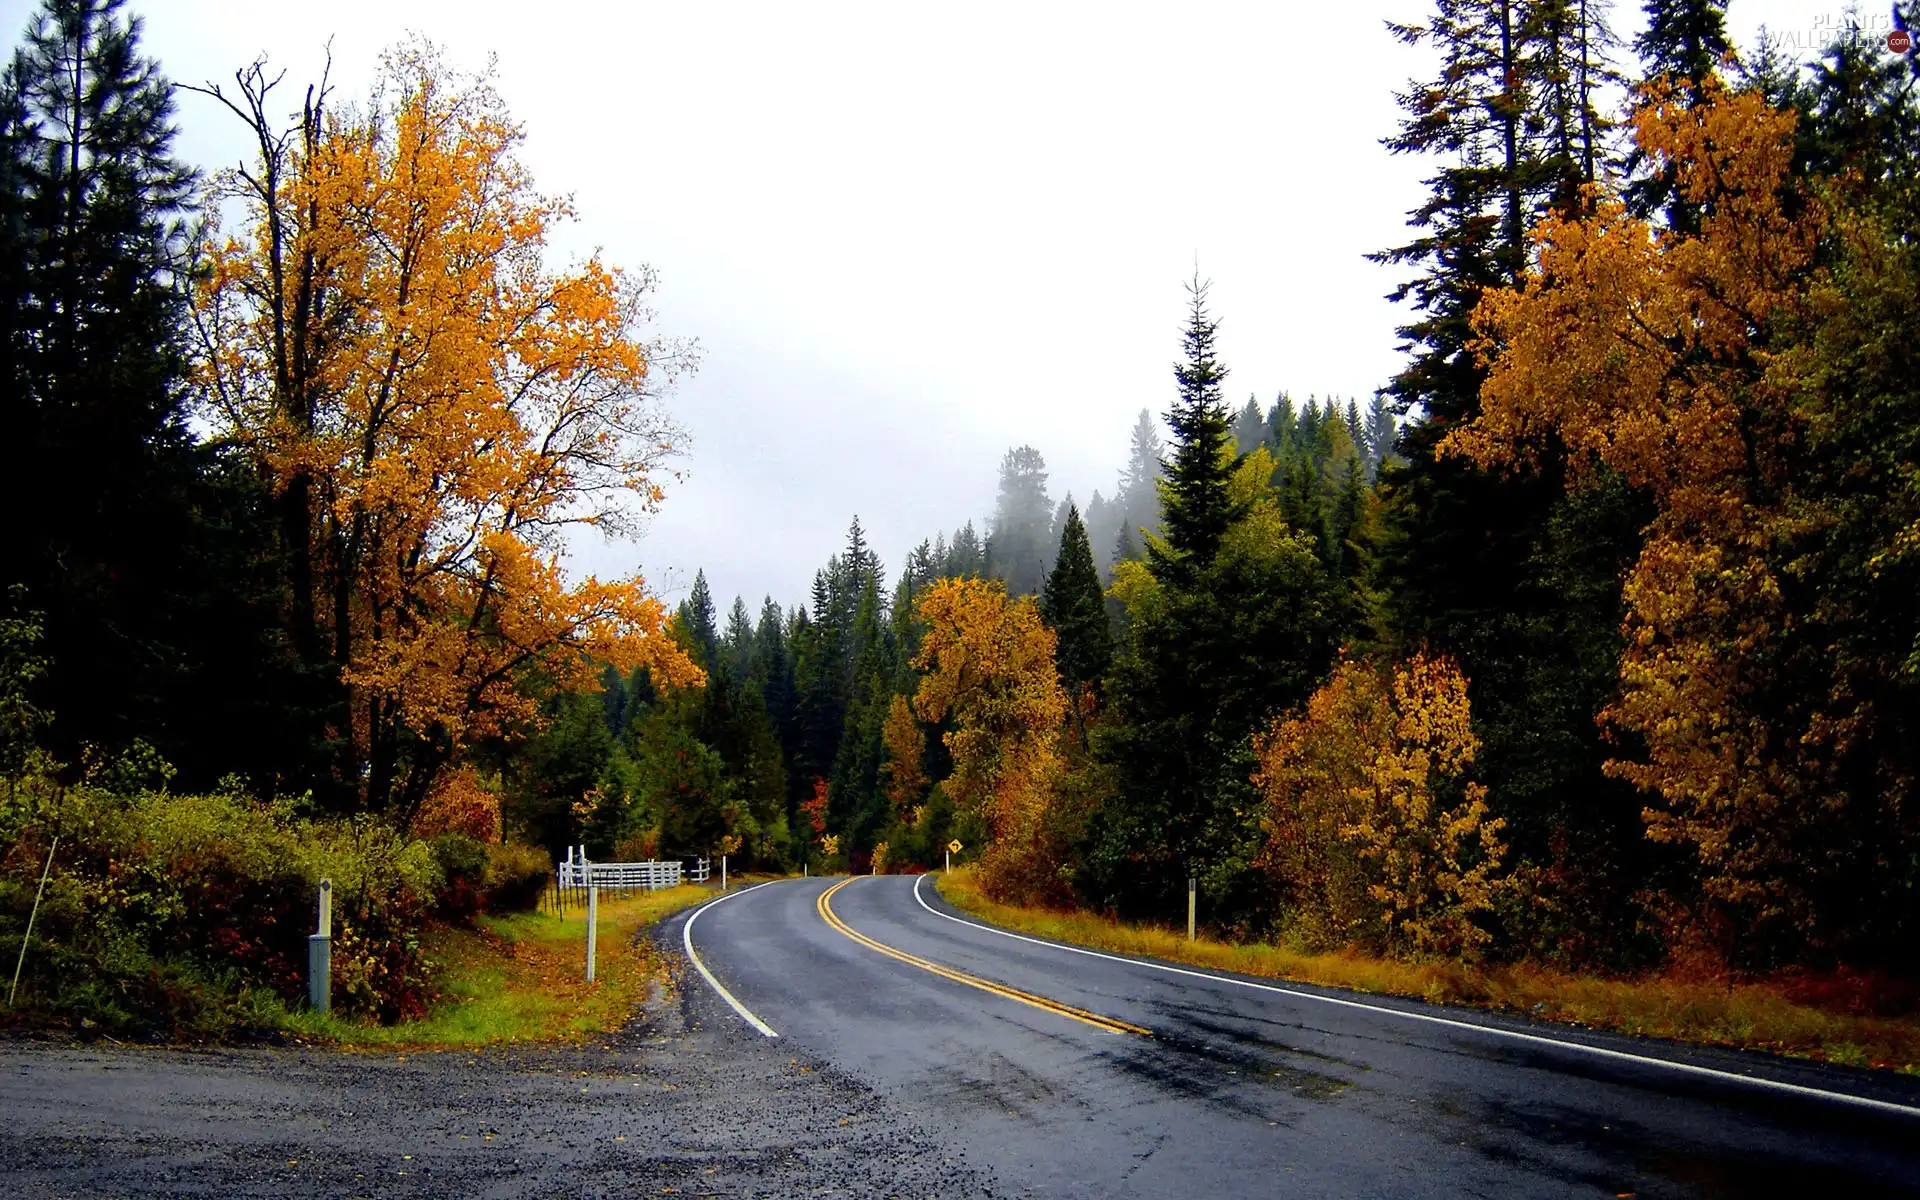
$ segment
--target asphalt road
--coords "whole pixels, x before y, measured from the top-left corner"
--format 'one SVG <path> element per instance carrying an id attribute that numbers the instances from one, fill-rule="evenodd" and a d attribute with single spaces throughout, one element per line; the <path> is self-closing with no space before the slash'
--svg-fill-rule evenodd
<path id="1" fill-rule="evenodd" d="M 1920 1080 L 1616 1037 L 1444 1008 L 1313 989 L 1263 990 L 1204 973 L 1177 973 L 1015 938 L 958 920 L 928 881 L 899 877 L 784 881 L 732 895 L 676 920 L 662 932 L 675 946 L 689 940 L 716 983 L 777 1037 L 767 1038 L 697 981 L 706 1022 L 742 1048 L 779 1045 L 855 1078 L 903 1120 L 934 1129 L 954 1160 L 989 1167 L 994 1191 L 1051 1196 L 1615 1197 L 1920 1195 Z M 1088 1022 L 1089 1017 L 1150 1030 L 1150 1037 Z"/>

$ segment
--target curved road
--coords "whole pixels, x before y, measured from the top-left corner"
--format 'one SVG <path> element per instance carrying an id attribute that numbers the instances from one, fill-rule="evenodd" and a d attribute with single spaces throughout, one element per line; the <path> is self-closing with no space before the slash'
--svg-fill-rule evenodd
<path id="1" fill-rule="evenodd" d="M 991 1168 L 999 1185 L 1046 1196 L 1920 1196 L 1920 1081 L 1616 1037 L 1444 1008 L 1161 967 L 1012 936 L 974 923 L 940 901 L 930 878 L 890 876 L 783 881 L 732 894 L 678 919 L 665 931 L 674 946 L 691 946 L 709 982 L 688 981 L 709 1024 L 764 1045 L 767 1033 L 860 1079 L 939 1131 L 957 1157 Z"/>

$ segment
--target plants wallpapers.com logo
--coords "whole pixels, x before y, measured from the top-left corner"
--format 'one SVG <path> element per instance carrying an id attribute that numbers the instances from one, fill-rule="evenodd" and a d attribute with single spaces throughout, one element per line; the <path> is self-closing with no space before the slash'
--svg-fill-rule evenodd
<path id="1" fill-rule="evenodd" d="M 1806 26 L 1768 30 L 1768 35 L 1778 48 L 1792 55 L 1818 55 L 1842 38 L 1868 41 L 1888 53 L 1904 55 L 1913 51 L 1914 39 L 1910 30 L 1896 26 L 1891 13 L 1847 11 L 1816 14 Z"/>

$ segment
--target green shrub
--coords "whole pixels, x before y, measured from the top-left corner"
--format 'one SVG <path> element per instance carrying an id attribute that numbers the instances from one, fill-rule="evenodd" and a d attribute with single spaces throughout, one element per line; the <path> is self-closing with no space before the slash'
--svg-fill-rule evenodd
<path id="1" fill-rule="evenodd" d="M 434 848 L 369 817 L 314 820 L 287 803 L 263 804 L 237 794 L 179 796 L 153 791 L 132 796 L 35 784 L 21 789 L 0 816 L 0 956 L 16 955 L 49 841 L 61 837 L 21 984 L 21 1007 L 86 1028 L 90 1023 L 116 1031 L 178 1038 L 227 1033 L 260 1021 L 264 994 L 297 1004 L 305 995 L 306 938 L 315 929 L 318 880 L 331 879 L 335 901 L 334 993 L 337 1007 L 391 1021 L 420 1014 L 431 997 L 431 965 L 421 952 L 419 932 L 446 878 Z"/>
<path id="2" fill-rule="evenodd" d="M 433 837 L 429 843 L 442 876 L 442 883 L 436 897 L 436 909 L 442 918 L 466 923 L 482 908 L 490 880 L 490 856 L 487 844 L 465 834 L 448 831 Z"/>

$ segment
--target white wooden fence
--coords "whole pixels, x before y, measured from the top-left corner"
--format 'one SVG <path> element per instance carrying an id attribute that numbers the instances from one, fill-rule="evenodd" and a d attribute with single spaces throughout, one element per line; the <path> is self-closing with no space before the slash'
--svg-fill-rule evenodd
<path id="1" fill-rule="evenodd" d="M 583 847 L 568 847 L 567 859 L 556 866 L 556 880 L 560 889 L 595 887 L 608 890 L 657 890 L 677 886 L 684 882 L 705 882 L 709 876 L 709 859 L 695 859 L 695 866 L 688 871 L 679 860 L 612 863 L 589 862 Z"/>

